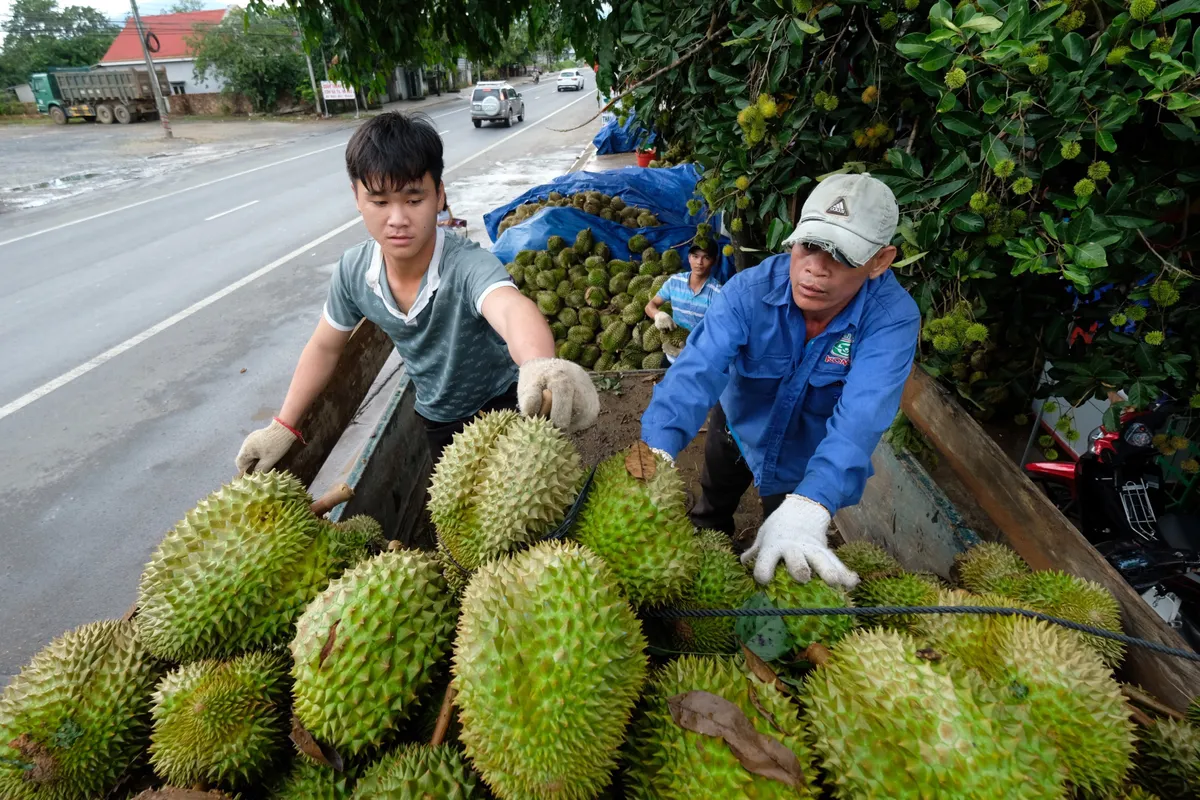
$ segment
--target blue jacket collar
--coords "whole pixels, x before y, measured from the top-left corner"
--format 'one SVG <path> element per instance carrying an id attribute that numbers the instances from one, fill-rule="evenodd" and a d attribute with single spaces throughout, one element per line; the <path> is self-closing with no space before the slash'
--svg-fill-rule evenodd
<path id="1" fill-rule="evenodd" d="M 770 278 L 771 288 L 763 297 L 764 303 L 775 306 L 794 305 L 790 281 L 790 258 L 786 253 L 775 257 L 779 260 L 771 266 Z M 889 277 L 890 272 L 873 280 L 866 281 L 849 304 L 829 325 L 827 330 L 841 330 L 859 326 L 868 296 Z"/>

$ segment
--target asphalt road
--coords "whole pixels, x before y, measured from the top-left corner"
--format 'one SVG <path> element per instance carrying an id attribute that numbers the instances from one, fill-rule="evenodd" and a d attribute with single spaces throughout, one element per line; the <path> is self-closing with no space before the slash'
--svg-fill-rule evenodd
<path id="1" fill-rule="evenodd" d="M 317 320 L 331 271 L 342 251 L 365 238 L 344 173 L 343 150 L 351 131 L 342 129 L 35 209 L 0 215 L 0 509 L 0 686 L 40 647 L 66 629 L 97 619 L 118 616 L 133 602 L 141 569 L 162 536 L 194 503 L 234 475 L 233 457 L 244 435 L 269 421 L 283 398 L 296 359 Z M 597 111 L 594 91 L 559 93 L 548 83 L 522 87 L 528 110 L 524 123 L 473 129 L 464 104 L 429 109 L 445 143 L 447 182 L 455 215 L 474 214 L 564 170 L 595 133 L 597 122 L 567 134 L 552 131 L 582 124 Z"/>

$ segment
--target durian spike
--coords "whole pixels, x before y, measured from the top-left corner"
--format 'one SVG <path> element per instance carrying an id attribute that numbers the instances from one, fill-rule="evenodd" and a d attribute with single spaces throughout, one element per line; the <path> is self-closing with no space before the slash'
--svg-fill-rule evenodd
<path id="1" fill-rule="evenodd" d="M 435 727 L 431 739 L 431 745 L 435 747 L 442 745 L 448 731 L 453 711 L 453 707 L 457 691 L 452 681 L 447 687 L 438 716 L 435 723 Z"/>
<path id="2" fill-rule="evenodd" d="M 311 505 L 311 510 L 314 515 L 322 517 L 336 506 L 347 501 L 354 497 L 354 490 L 347 484 L 343 482 L 331 488 Z"/>

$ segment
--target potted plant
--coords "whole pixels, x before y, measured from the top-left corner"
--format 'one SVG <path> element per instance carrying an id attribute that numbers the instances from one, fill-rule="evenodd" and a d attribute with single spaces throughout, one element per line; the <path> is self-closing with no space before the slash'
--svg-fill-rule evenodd
<path id="1" fill-rule="evenodd" d="M 651 161 L 655 160 L 657 154 L 656 149 L 652 144 L 638 144 L 636 152 L 637 165 L 640 167 L 648 167 Z"/>

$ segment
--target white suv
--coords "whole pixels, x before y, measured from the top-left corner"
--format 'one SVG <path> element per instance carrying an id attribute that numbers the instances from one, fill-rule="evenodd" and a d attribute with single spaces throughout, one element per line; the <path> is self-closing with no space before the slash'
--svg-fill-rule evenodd
<path id="1" fill-rule="evenodd" d="M 581 71 L 577 69 L 569 69 L 561 72 L 557 81 L 557 91 L 562 91 L 566 89 L 577 90 L 582 90 L 584 87 L 584 78 Z"/>
<path id="2" fill-rule="evenodd" d="M 471 118 L 475 127 L 480 128 L 483 121 L 503 122 L 506 127 L 511 127 L 514 117 L 519 121 L 523 121 L 525 110 L 523 98 L 517 90 L 505 82 L 498 81 L 494 82 L 479 82 L 474 88 L 471 101 Z"/>

